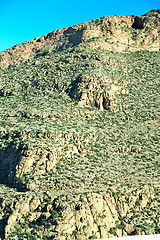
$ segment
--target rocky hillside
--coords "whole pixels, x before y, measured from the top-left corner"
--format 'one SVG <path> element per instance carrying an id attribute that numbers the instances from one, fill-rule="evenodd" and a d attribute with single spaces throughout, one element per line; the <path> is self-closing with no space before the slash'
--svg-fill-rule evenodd
<path id="1" fill-rule="evenodd" d="M 159 35 L 160 33 L 160 9 L 156 9 L 158 10 L 153 10 L 141 16 L 113 16 L 105 17 L 85 23 L 78 24 L 74 26 L 56 30 L 48 34 L 30 41 L 20 44 L 8 49 L 4 52 L 0 53 L 0 67 L 6 67 L 13 63 L 36 56 L 42 54 L 44 50 L 48 51 L 52 51 L 54 49 L 60 49 L 68 45 L 72 44 L 75 46 L 81 44 L 86 47 L 92 49 L 99 48 L 118 52 L 144 50 L 154 51 L 158 51 L 160 47 Z"/>
<path id="2" fill-rule="evenodd" d="M 27 239 L 35 239 L 82 240 L 142 234 L 160 234 L 160 195 L 159 122 L 160 118 L 159 109 L 160 104 L 159 99 L 160 58 L 158 37 L 159 31 L 159 10 L 154 10 L 140 17 L 131 16 L 123 17 L 115 16 L 103 18 L 56 31 L 47 35 L 14 47 L 1 53 L 0 86 L 0 229 L 0 240 Z"/>

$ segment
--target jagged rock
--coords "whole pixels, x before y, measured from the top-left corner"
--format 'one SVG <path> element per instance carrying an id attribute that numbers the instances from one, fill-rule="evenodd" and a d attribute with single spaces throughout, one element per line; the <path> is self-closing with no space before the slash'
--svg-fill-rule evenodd
<path id="1" fill-rule="evenodd" d="M 0 67 L 6 67 L 17 62 L 22 59 L 26 60 L 37 55 L 41 53 L 43 55 L 46 51 L 50 50 L 57 48 L 61 48 L 69 43 L 76 45 L 81 43 L 86 44 L 87 47 L 92 48 L 99 48 L 106 49 L 114 51 L 133 51 L 145 49 L 151 51 L 159 50 L 159 33 L 160 27 L 159 20 L 160 16 L 159 9 L 157 9 L 139 17 L 140 16 L 115 16 L 105 17 L 85 23 L 80 24 L 70 27 L 57 30 L 45 35 L 15 46 L 6 50 L 5 52 L 0 53 Z M 144 30 L 140 34 L 137 30 Z M 154 33 L 151 31 L 154 25 Z"/>
<path id="2" fill-rule="evenodd" d="M 117 112 L 117 107 L 115 103 L 116 103 L 117 99 L 116 95 L 122 93 L 120 94 L 125 94 L 126 90 L 124 89 L 124 85 L 116 85 L 111 83 L 111 80 L 107 79 L 103 74 L 101 77 L 95 75 L 91 75 L 88 77 L 81 75 L 72 83 L 69 87 L 67 91 L 69 93 L 70 97 L 76 99 L 78 102 L 78 106 L 83 107 L 83 106 L 87 106 L 96 107 L 101 110 L 109 110 L 113 112 Z"/>
<path id="3" fill-rule="evenodd" d="M 27 219 L 30 223 L 40 221 L 43 227 L 51 217 L 53 209 L 59 212 L 59 217 L 56 218 L 56 224 L 54 230 L 56 233 L 57 238 L 63 235 L 63 239 L 68 239 L 69 234 L 72 237 L 69 239 L 74 239 L 74 238 L 83 240 L 90 239 L 91 236 L 97 239 L 111 237 L 110 229 L 115 229 L 118 237 L 125 236 L 130 233 L 136 230 L 137 234 L 141 234 L 141 230 L 136 229 L 132 222 L 128 223 L 126 220 L 129 213 L 131 217 L 135 215 L 129 211 L 136 207 L 136 202 L 140 200 L 139 208 L 141 211 L 145 210 L 145 207 L 150 205 L 150 201 L 154 198 L 154 191 L 146 188 L 142 191 L 137 192 L 135 195 L 130 194 L 129 198 L 127 195 L 122 197 L 113 196 L 110 194 L 103 194 L 89 193 L 85 196 L 83 196 L 83 201 L 81 201 L 79 197 L 76 198 L 77 203 L 69 204 L 68 200 L 70 197 L 69 195 L 64 203 L 54 197 L 53 202 L 49 203 L 45 202 L 45 198 L 41 197 L 32 197 L 32 195 L 28 195 L 28 197 L 20 204 L 18 203 L 12 206 L 13 210 L 8 219 L 5 229 L 6 236 L 9 236 L 10 231 L 16 224 L 25 222 L 24 221 L 23 217 Z M 123 223 L 123 228 L 120 227 L 116 229 L 116 226 L 120 226 L 122 223 L 121 219 L 123 219 Z M 40 211 L 42 204 L 44 209 Z"/>

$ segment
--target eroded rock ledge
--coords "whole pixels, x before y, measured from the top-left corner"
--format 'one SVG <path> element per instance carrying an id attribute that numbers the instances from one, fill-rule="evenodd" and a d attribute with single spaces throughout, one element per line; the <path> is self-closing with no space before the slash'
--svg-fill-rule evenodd
<path id="1" fill-rule="evenodd" d="M 105 237 L 123 236 L 135 234 L 153 234 L 156 232 L 152 227 L 153 224 L 159 226 L 159 220 L 156 212 L 154 209 L 158 203 L 158 198 L 156 201 L 156 193 L 153 188 L 150 189 L 147 187 L 142 190 L 129 192 L 124 195 L 118 195 L 114 192 L 110 193 L 86 193 L 82 195 L 80 193 L 74 194 L 65 194 L 59 193 L 58 197 L 54 192 L 48 192 L 45 194 L 39 194 L 36 196 L 30 192 L 21 195 L 17 193 L 15 196 L 15 200 L 10 203 L 9 199 L 1 197 L 1 218 L 0 227 L 4 229 L 5 237 L 3 235 L 1 230 L 0 235 L 2 239 L 14 239 L 14 232 L 21 231 L 22 237 L 26 231 L 24 227 L 29 228 L 33 235 L 34 231 L 36 236 L 47 236 L 52 238 L 68 240 L 69 239 L 77 239 L 81 240 L 107 238 Z M 150 214 L 150 219 L 145 215 Z M 36 224 L 36 229 L 31 227 Z"/>
<path id="2" fill-rule="evenodd" d="M 26 60 L 37 55 L 44 55 L 46 51 L 51 51 L 54 49 L 60 49 L 67 46 L 69 44 L 77 45 L 82 44 L 89 48 L 100 48 L 118 52 L 125 51 L 134 51 L 141 50 L 158 51 L 159 49 L 160 15 L 160 9 L 155 9 L 140 17 L 138 16 L 115 16 L 103 17 L 99 19 L 91 21 L 87 23 L 78 24 L 71 27 L 67 27 L 62 29 L 56 30 L 46 35 L 34 39 L 18 45 L 13 46 L 5 51 L 0 53 L 0 67 L 6 67 L 11 64 L 17 63 L 21 60 Z"/>

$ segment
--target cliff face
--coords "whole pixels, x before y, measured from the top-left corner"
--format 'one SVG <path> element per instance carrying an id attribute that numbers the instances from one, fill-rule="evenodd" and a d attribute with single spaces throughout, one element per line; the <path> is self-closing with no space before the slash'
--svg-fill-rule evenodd
<path id="1" fill-rule="evenodd" d="M 78 24 L 74 26 L 57 30 L 54 31 L 48 34 L 30 41 L 20 44 L 8 49 L 4 52 L 0 53 L 0 67 L 6 67 L 11 64 L 15 63 L 21 60 L 30 58 L 35 56 L 43 52 L 44 50 L 51 51 L 56 48 L 59 49 L 70 44 L 77 45 L 82 44 L 82 45 L 92 49 L 99 48 L 118 52 L 144 50 L 155 51 L 159 50 L 160 14 L 160 10 L 158 9 L 150 12 L 140 17 L 136 16 L 115 16 L 105 17 L 85 23 Z"/>
<path id="2" fill-rule="evenodd" d="M 128 193 L 123 196 L 117 196 L 110 194 L 87 193 L 82 195 L 73 195 L 69 194 L 65 196 L 58 197 L 48 192 L 47 195 L 37 196 L 36 197 L 31 194 L 19 197 L 17 193 L 16 198 L 9 203 L 8 199 L 4 199 L 0 208 L 1 212 L 1 217 L 7 217 L 6 224 L 0 225 L 4 232 L 7 239 L 13 239 L 10 234 L 12 232 L 16 234 L 19 230 L 19 236 L 25 236 L 25 232 L 22 229 L 26 223 L 26 229 L 32 229 L 32 226 L 35 226 L 34 233 L 32 236 L 48 236 L 48 239 L 76 239 L 80 240 L 93 239 L 110 238 L 132 235 L 132 234 L 139 235 L 147 231 L 147 224 L 143 224 L 143 229 L 139 223 L 145 220 L 143 212 L 146 211 L 153 214 L 151 215 L 148 225 L 159 224 L 156 212 L 152 212 L 157 203 L 155 200 L 156 195 L 152 189 L 144 189 L 140 191 L 132 193 Z"/>

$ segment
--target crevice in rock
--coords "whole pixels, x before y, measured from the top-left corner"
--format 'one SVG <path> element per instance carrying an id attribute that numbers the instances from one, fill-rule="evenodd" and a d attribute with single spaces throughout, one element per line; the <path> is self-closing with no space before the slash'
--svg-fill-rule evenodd
<path id="1" fill-rule="evenodd" d="M 132 24 L 132 28 L 137 29 L 143 29 L 144 27 L 144 26 L 142 18 L 141 18 L 137 16 L 134 18 L 134 23 Z"/>
<path id="2" fill-rule="evenodd" d="M 117 213 L 118 216 L 121 217 L 121 214 L 118 207 L 118 203 L 117 205 L 119 199 L 117 199 L 114 195 L 113 197 L 115 202 L 115 206 Z"/>
<path id="3" fill-rule="evenodd" d="M 102 104 L 104 109 L 107 110 L 109 109 L 109 100 L 103 96 L 103 103 Z"/>
<path id="4" fill-rule="evenodd" d="M 21 146 L 20 146 L 17 148 L 13 146 L 12 141 L 9 146 L 5 149 L 0 150 L 0 160 L 1 158 L 0 165 L 0 183 L 12 188 L 16 188 L 18 190 L 16 191 L 22 192 L 26 191 L 26 189 L 24 185 L 20 180 L 16 178 L 16 167 L 19 163 L 21 159 Z"/>
<path id="5" fill-rule="evenodd" d="M 101 239 L 102 236 L 101 229 L 99 225 L 97 225 L 99 231 L 100 237 Z"/>
<path id="6" fill-rule="evenodd" d="M 104 196 L 103 195 L 103 199 L 106 203 L 106 204 L 108 207 L 110 211 L 111 215 L 114 215 L 109 205 L 107 200 L 106 200 Z"/>
<path id="7" fill-rule="evenodd" d="M 0 238 L 3 240 L 5 239 L 5 227 L 7 222 L 7 218 L 4 218 L 0 220 Z"/>

